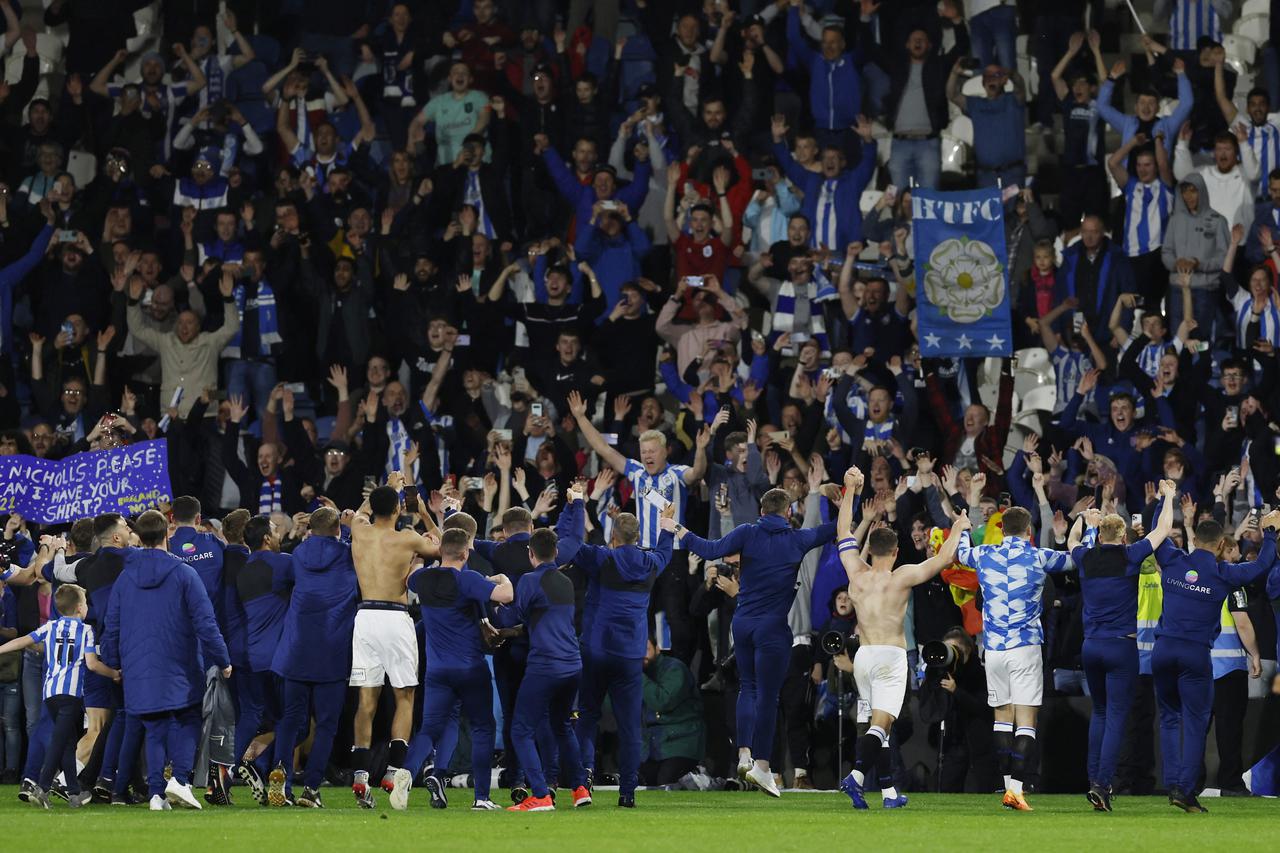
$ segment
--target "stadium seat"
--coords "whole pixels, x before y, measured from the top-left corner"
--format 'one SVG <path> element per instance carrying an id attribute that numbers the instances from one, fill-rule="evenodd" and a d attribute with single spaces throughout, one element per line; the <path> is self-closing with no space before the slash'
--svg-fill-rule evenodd
<path id="1" fill-rule="evenodd" d="M 1223 35 L 1223 45 L 1227 60 L 1240 73 L 1254 64 L 1257 52 L 1257 44 L 1250 38 L 1238 34 L 1231 33 Z"/>
<path id="2" fill-rule="evenodd" d="M 78 150 L 72 150 L 69 154 L 66 169 L 74 179 L 77 188 L 82 189 L 88 186 L 96 175 L 96 156 L 90 152 Z"/>
<path id="3" fill-rule="evenodd" d="M 942 135 L 942 169 L 943 173 L 963 174 L 969 158 L 969 149 L 965 143 L 944 131 Z"/>
<path id="4" fill-rule="evenodd" d="M 1056 403 L 1057 392 L 1054 384 L 1040 386 L 1030 391 L 1023 400 L 1019 413 L 1038 412 L 1051 413 Z"/>
<path id="5" fill-rule="evenodd" d="M 1232 30 L 1234 34 L 1244 36 L 1250 39 L 1256 44 L 1262 44 L 1268 41 L 1270 24 L 1268 15 L 1254 14 L 1244 16 L 1237 21 Z"/>
<path id="6" fill-rule="evenodd" d="M 971 119 L 966 116 L 962 115 L 952 120 L 945 132 L 957 139 L 969 145 L 973 145 L 973 124 Z"/>
<path id="7" fill-rule="evenodd" d="M 332 435 L 333 430 L 336 420 L 336 416 L 323 416 L 315 419 L 315 426 L 319 443 L 322 445 L 328 441 Z"/>

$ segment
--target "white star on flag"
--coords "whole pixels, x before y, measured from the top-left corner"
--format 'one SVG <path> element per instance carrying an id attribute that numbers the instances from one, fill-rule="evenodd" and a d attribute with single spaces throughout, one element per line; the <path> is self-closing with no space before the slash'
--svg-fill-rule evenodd
<path id="1" fill-rule="evenodd" d="M 991 349 L 994 350 L 1002 348 L 1004 344 L 1004 339 L 1000 338 L 997 334 L 993 334 L 990 338 L 986 339 L 989 344 Z"/>
<path id="2" fill-rule="evenodd" d="M 936 348 L 940 346 L 940 337 L 934 334 L 925 335 L 926 346 Z"/>
<path id="3" fill-rule="evenodd" d="M 958 344 L 960 348 L 965 349 L 970 349 L 972 342 L 966 335 L 962 334 L 958 339 Z"/>

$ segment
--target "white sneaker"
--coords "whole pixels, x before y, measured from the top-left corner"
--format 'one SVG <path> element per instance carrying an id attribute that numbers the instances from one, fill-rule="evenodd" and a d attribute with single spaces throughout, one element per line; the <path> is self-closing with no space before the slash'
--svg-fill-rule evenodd
<path id="1" fill-rule="evenodd" d="M 393 786 L 389 796 L 389 801 L 392 808 L 396 810 L 407 810 L 410 792 L 412 788 L 412 775 L 408 769 L 398 768 L 393 775 Z"/>
<path id="2" fill-rule="evenodd" d="M 202 805 L 195 797 L 190 786 L 179 783 L 175 778 L 171 778 L 166 785 L 165 798 L 170 804 L 191 809 L 202 810 Z"/>
<path id="3" fill-rule="evenodd" d="M 154 811 L 166 811 L 171 810 L 171 805 L 165 798 L 160 795 L 153 795 L 150 800 L 149 805 L 149 810 Z"/>
<path id="4" fill-rule="evenodd" d="M 756 785 L 767 794 L 776 798 L 780 797 L 780 793 L 774 779 L 773 774 L 769 771 L 761 769 L 758 765 L 754 765 L 746 772 L 746 779 Z"/>
<path id="5" fill-rule="evenodd" d="M 748 781 L 748 776 L 749 772 L 754 766 L 754 760 L 749 757 L 744 759 L 739 757 L 739 762 L 736 769 L 737 777 L 744 782 Z"/>
<path id="6" fill-rule="evenodd" d="M 485 799 L 481 800 L 475 800 L 471 808 L 472 811 L 488 811 L 492 810 L 496 811 L 500 811 L 501 807 L 489 799 Z"/>

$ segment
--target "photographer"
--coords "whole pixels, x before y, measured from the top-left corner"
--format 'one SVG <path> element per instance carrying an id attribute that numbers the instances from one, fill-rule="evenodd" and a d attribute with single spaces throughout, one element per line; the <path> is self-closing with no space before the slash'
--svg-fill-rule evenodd
<path id="1" fill-rule="evenodd" d="M 941 723 L 939 731 L 930 730 L 930 743 L 936 747 L 940 737 L 938 788 L 939 792 L 989 792 L 997 789 L 999 782 L 992 738 L 992 710 L 988 707 L 986 676 L 972 639 L 961 627 L 954 627 L 944 635 L 943 640 L 926 643 L 921 654 L 927 666 L 919 697 L 920 714 L 924 723 Z"/>
<path id="2" fill-rule="evenodd" d="M 706 718 L 709 728 L 707 742 L 714 776 L 730 778 L 733 774 L 736 711 L 735 700 L 738 689 L 737 670 L 733 656 L 730 630 L 738 592 L 738 572 L 739 555 L 733 554 L 718 561 L 706 563 L 703 583 L 697 586 L 690 599 L 690 616 L 700 622 L 715 613 L 714 623 L 708 620 L 714 672 L 701 688 L 708 707 Z"/>

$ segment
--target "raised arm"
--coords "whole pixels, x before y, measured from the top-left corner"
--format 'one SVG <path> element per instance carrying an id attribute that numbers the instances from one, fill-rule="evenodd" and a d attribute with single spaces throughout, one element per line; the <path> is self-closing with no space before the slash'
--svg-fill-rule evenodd
<path id="1" fill-rule="evenodd" d="M 967 104 L 967 97 L 962 93 L 963 79 L 961 74 L 963 57 L 959 57 L 953 66 L 947 79 L 945 89 L 947 99 L 958 107 L 962 112 L 966 110 Z"/>
<path id="2" fill-rule="evenodd" d="M 570 412 L 574 417 L 583 436 L 587 441 L 589 445 L 599 456 L 602 460 L 620 474 L 626 474 L 627 468 L 627 458 L 614 448 L 607 444 L 603 437 L 591 422 L 587 412 L 587 404 L 576 390 L 569 393 L 568 398 Z"/>
<path id="3" fill-rule="evenodd" d="M 961 536 L 969 530 L 971 525 L 966 512 L 962 512 L 952 525 L 950 534 L 936 555 L 919 564 L 902 566 L 896 569 L 892 576 L 905 586 L 915 586 L 927 581 L 955 562 Z"/>

